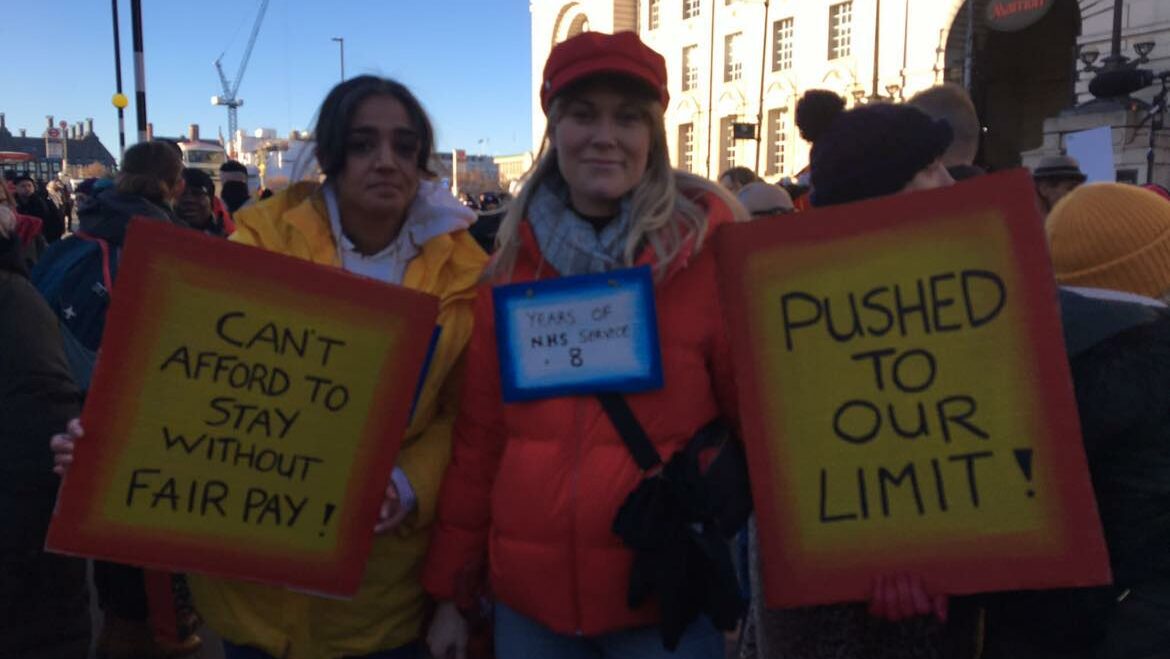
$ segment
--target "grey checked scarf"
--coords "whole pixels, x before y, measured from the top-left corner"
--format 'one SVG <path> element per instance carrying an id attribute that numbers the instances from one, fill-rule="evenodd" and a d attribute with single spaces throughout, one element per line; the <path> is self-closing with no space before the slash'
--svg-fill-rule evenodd
<path id="1" fill-rule="evenodd" d="M 567 184 L 557 174 L 545 180 L 535 192 L 529 206 L 528 219 L 545 260 L 563 276 L 601 273 L 624 267 L 624 249 L 631 223 L 630 202 L 628 196 L 622 200 L 619 215 L 600 231 L 595 230 L 594 225 L 579 216 L 570 206 Z"/>

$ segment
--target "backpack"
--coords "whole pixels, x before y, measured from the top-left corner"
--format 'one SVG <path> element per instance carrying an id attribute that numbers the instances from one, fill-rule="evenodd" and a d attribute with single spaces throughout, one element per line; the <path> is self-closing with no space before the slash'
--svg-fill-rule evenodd
<path id="1" fill-rule="evenodd" d="M 88 390 L 102 337 L 120 250 L 103 239 L 79 231 L 71 237 L 53 244 L 44 254 L 31 273 L 31 280 L 57 317 L 65 352 L 74 381 L 82 391 Z"/>

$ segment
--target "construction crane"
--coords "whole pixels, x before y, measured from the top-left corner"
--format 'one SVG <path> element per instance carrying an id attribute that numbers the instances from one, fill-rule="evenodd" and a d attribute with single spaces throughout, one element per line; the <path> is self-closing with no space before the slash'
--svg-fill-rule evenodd
<path id="1" fill-rule="evenodd" d="M 221 82 L 223 94 L 211 97 L 211 104 L 221 106 L 227 106 L 228 112 L 229 140 L 234 140 L 237 130 L 237 112 L 239 107 L 243 105 L 243 99 L 238 98 L 237 93 L 247 66 L 261 25 L 270 0 L 262 0 L 246 47 L 234 83 L 229 83 L 221 63 L 224 52 L 214 62 Z"/>

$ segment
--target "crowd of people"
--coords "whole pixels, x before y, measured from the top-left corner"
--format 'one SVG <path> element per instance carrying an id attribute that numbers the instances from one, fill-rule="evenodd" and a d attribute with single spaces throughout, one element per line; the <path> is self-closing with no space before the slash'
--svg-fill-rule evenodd
<path id="1" fill-rule="evenodd" d="M 974 108 L 961 87 L 934 87 L 904 104 L 875 103 L 853 108 L 831 91 L 809 91 L 796 108 L 797 126 L 812 146 L 810 168 L 795 180 L 769 184 L 745 168 L 730 169 L 713 182 L 672 168 L 664 123 L 668 97 L 666 61 L 632 34 L 583 33 L 553 48 L 538 92 L 548 123 L 541 155 L 517 195 L 484 233 L 475 214 L 440 184 L 431 168 L 435 131 L 419 99 L 396 80 L 361 75 L 334 86 L 320 107 L 314 134 L 320 179 L 296 183 L 261 201 L 248 192 L 246 171 L 222 170 L 221 190 L 205 172 L 184 168 L 174 144 L 144 141 L 128 149 L 114 180 L 86 181 L 69 195 L 17 176 L 0 193 L 0 430 L 9 457 L 0 464 L 0 506 L 9 521 L 0 553 L 0 656 L 84 657 L 94 636 L 101 658 L 180 657 L 198 651 L 200 623 L 219 635 L 227 659 L 367 657 L 724 658 L 732 645 L 743 659 L 1006 658 L 1151 659 L 1170 656 L 1170 195 L 1116 183 L 1089 184 L 1072 158 L 1046 159 L 1035 172 L 1037 203 L 1044 213 L 1085 445 L 1116 582 L 1107 587 L 949 597 L 913 574 L 879 575 L 869 602 L 771 611 L 764 602 L 755 524 L 731 515 L 691 526 L 690 509 L 673 511 L 711 560 L 647 552 L 616 533 L 618 509 L 658 471 L 643 471 L 632 434 L 650 446 L 668 474 L 718 419 L 725 434 L 739 426 L 735 379 L 711 240 L 720 227 L 740 221 L 800 222 L 806 210 L 943 187 L 985 174 L 976 164 L 980 131 Z M 85 561 L 42 550 L 57 488 L 86 433 L 77 419 L 97 355 L 127 224 L 133 217 L 167 223 L 433 295 L 439 299 L 441 333 L 379 513 L 372 552 L 356 597 L 341 601 L 238 580 L 147 572 L 131 566 L 97 562 L 92 566 L 102 621 L 91 630 Z M 614 397 L 563 394 L 521 404 L 503 402 L 493 286 L 605 272 L 642 265 L 652 270 L 665 385 L 657 391 Z M 178 636 L 161 635 L 151 619 L 159 607 L 183 612 Z M 146 583 L 161 578 L 171 586 L 162 600 Z M 740 576 L 719 568 L 742 553 Z M 722 471 L 746 487 L 747 471 Z"/>

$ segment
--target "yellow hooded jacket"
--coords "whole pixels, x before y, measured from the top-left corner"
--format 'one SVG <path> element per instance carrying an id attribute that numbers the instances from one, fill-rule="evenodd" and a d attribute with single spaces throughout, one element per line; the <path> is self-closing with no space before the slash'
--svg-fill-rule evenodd
<path id="1" fill-rule="evenodd" d="M 198 609 L 212 629 L 234 644 L 253 646 L 273 656 L 290 659 L 319 659 L 368 654 L 405 645 L 419 638 L 427 601 L 418 576 L 427 549 L 441 479 L 449 459 L 462 356 L 471 333 L 476 285 L 488 258 L 465 229 L 429 239 L 406 268 L 403 286 L 439 297 L 440 338 L 398 460 L 417 496 L 417 509 L 395 531 L 376 537 L 360 590 L 352 601 L 333 600 L 246 582 L 191 576 L 191 586 Z M 232 240 L 317 263 L 341 267 L 325 204 L 318 184 L 299 183 L 269 199 L 240 211 Z"/>

